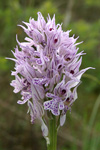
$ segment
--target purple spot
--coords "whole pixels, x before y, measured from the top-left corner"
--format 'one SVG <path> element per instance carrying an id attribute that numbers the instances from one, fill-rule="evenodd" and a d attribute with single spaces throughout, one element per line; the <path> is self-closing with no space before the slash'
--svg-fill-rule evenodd
<path id="1" fill-rule="evenodd" d="M 63 96 L 66 92 L 66 90 L 64 88 L 61 93 Z"/>
<path id="2" fill-rule="evenodd" d="M 54 39 L 54 43 L 57 43 L 58 39 Z"/>
<path id="3" fill-rule="evenodd" d="M 52 104 L 52 101 L 49 103 Z"/>
<path id="4" fill-rule="evenodd" d="M 32 36 L 32 31 L 29 31 L 31 38 Z"/>
<path id="5" fill-rule="evenodd" d="M 61 65 L 59 65 L 58 68 L 59 69 L 63 66 Z"/>
<path id="6" fill-rule="evenodd" d="M 48 29 L 51 31 L 54 29 L 52 28 Z"/>
<path id="7" fill-rule="evenodd" d="M 27 79 L 26 79 L 22 82 L 27 83 Z"/>
<path id="8" fill-rule="evenodd" d="M 47 104 L 44 105 L 47 106 Z"/>
<path id="9" fill-rule="evenodd" d="M 71 70 L 70 73 L 73 74 L 74 74 L 74 70 Z"/>

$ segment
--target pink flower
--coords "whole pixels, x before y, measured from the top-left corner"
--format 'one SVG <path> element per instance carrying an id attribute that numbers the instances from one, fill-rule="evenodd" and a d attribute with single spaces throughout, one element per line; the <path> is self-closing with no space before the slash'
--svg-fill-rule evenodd
<path id="1" fill-rule="evenodd" d="M 29 18 L 29 23 L 23 22 L 26 27 L 20 25 L 24 30 L 28 37 L 25 38 L 26 42 L 21 42 L 21 43 L 17 40 L 18 45 L 15 49 L 15 52 L 13 52 L 15 59 L 9 58 L 15 62 L 15 70 L 11 74 L 15 76 L 15 80 L 12 81 L 10 85 L 14 87 L 14 93 L 20 92 L 22 96 L 21 100 L 17 101 L 20 104 L 28 103 L 29 111 L 31 116 L 31 120 L 33 123 L 35 119 L 41 119 L 45 114 L 44 110 L 49 111 L 56 116 L 61 115 L 61 125 L 64 123 L 66 111 L 72 108 L 70 107 L 77 98 L 77 88 L 81 81 L 80 82 L 81 77 L 84 73 L 86 71 L 92 67 L 81 70 L 80 71 L 80 67 L 82 62 L 82 55 L 84 55 L 83 51 L 77 54 L 78 50 L 76 46 L 81 43 L 76 43 L 77 37 L 75 40 L 74 36 L 69 37 L 69 31 L 64 32 L 62 29 L 62 25 L 59 24 L 55 25 L 55 14 L 51 20 L 49 14 L 46 21 L 40 12 L 38 12 L 38 18 L 36 22 L 33 18 Z"/>

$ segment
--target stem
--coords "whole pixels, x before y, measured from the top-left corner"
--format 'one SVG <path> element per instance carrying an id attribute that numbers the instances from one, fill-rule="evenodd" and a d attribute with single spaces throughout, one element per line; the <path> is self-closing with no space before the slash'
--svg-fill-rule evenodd
<path id="1" fill-rule="evenodd" d="M 49 120 L 49 138 L 50 142 L 47 146 L 47 150 L 56 150 L 57 144 L 57 133 L 56 122 L 56 118 L 53 114 L 53 118 Z"/>

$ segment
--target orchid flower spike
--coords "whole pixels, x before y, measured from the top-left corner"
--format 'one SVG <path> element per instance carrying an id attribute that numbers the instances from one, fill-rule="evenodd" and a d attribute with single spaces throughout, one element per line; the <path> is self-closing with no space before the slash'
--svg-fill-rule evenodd
<path id="1" fill-rule="evenodd" d="M 49 14 L 46 21 L 40 12 L 38 12 L 38 18 L 36 21 L 32 18 L 29 19 L 29 23 L 23 22 L 24 25 L 18 25 L 23 29 L 27 36 L 25 38 L 26 42 L 19 42 L 17 36 L 16 38 L 18 45 L 13 53 L 15 59 L 9 58 L 15 62 L 15 67 L 13 72 L 12 70 L 12 75 L 15 76 L 15 80 L 12 81 L 10 85 L 14 87 L 14 92 L 16 93 L 20 92 L 21 96 L 21 100 L 18 100 L 18 104 L 23 104 L 27 103 L 28 107 L 28 111 L 30 114 L 32 124 L 37 119 L 42 120 L 42 128 L 44 136 L 47 136 L 48 132 L 47 126 L 44 122 L 48 116 L 48 112 L 52 115 L 60 117 L 59 123 L 61 127 L 64 123 L 66 118 L 66 112 L 71 109 L 72 105 L 77 98 L 77 88 L 81 82 L 81 78 L 84 73 L 89 69 L 94 69 L 90 67 L 80 70 L 80 68 L 82 61 L 82 55 L 84 55 L 83 51 L 78 53 L 77 45 L 81 43 L 76 43 L 77 38 L 71 37 L 69 35 L 69 30 L 65 32 L 62 29 L 62 25 L 58 24 L 56 26 L 55 19 L 55 14 L 52 19 Z"/>

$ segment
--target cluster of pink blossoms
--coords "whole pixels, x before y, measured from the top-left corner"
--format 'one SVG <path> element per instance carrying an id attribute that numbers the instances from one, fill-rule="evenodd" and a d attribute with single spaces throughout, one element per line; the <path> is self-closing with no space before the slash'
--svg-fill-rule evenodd
<path id="1" fill-rule="evenodd" d="M 14 92 L 16 93 L 20 92 L 22 96 L 20 101 L 19 99 L 17 104 L 23 104 L 27 103 L 31 117 L 31 121 L 34 122 L 35 119 L 40 119 L 47 115 L 46 111 L 50 112 L 56 116 L 61 116 L 60 124 L 63 125 L 66 115 L 67 110 L 70 110 L 73 103 L 77 98 L 77 87 L 79 86 L 81 77 L 83 73 L 87 70 L 91 68 L 91 67 L 81 70 L 79 70 L 82 60 L 83 51 L 77 54 L 78 50 L 76 46 L 81 43 L 76 43 L 77 38 L 69 37 L 69 31 L 64 32 L 62 29 L 62 25 L 59 24 L 55 25 L 55 14 L 51 20 L 49 14 L 46 21 L 40 12 L 38 12 L 38 18 L 36 22 L 33 18 L 30 18 L 29 23 L 23 22 L 26 27 L 20 25 L 24 30 L 28 37 L 25 37 L 26 42 L 21 42 L 21 43 L 17 40 L 18 45 L 13 53 L 15 59 L 11 58 L 11 60 L 15 61 L 15 71 L 12 71 L 12 75 L 15 75 L 15 80 L 12 81 L 10 85 L 14 87 Z"/>

